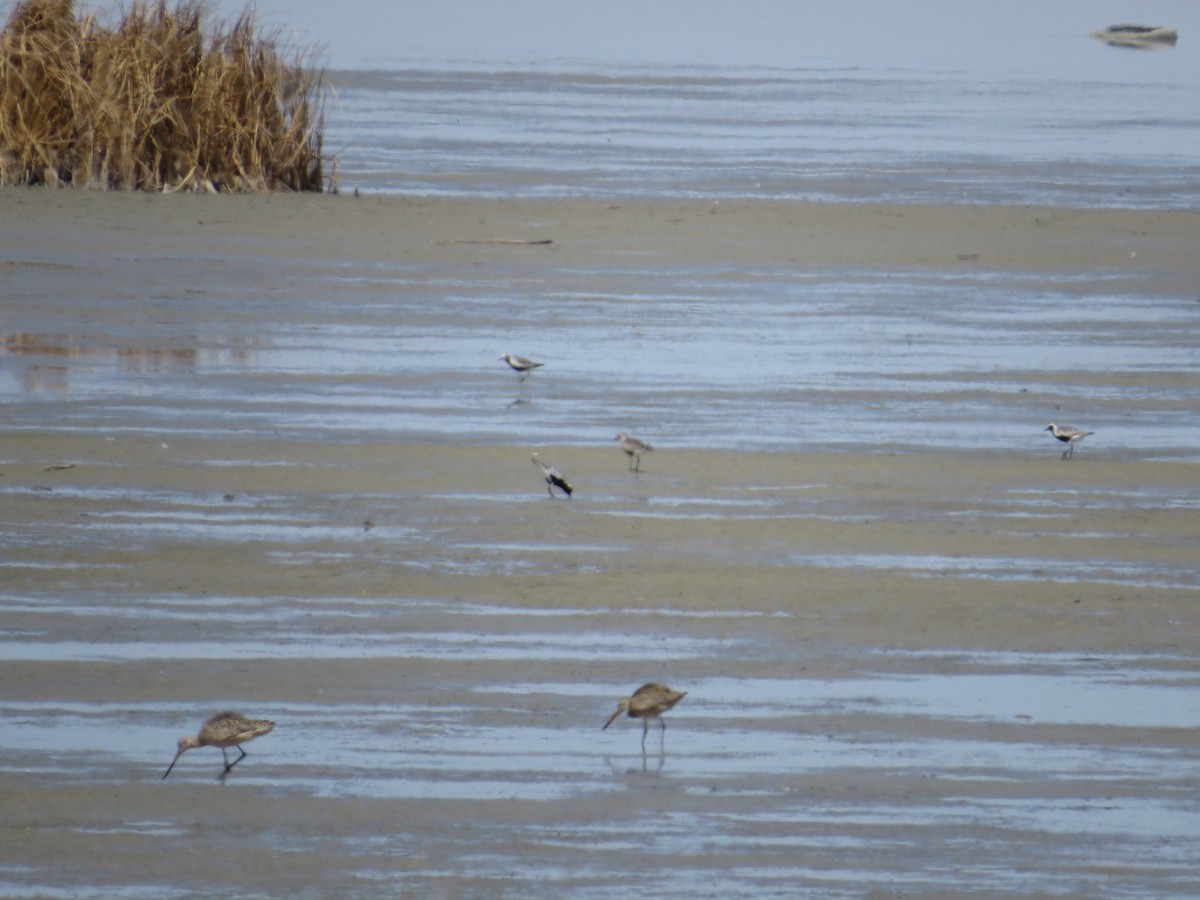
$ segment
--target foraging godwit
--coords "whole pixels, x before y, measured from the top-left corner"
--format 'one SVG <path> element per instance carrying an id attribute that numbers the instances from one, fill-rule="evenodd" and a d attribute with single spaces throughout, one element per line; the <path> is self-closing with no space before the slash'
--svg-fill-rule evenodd
<path id="1" fill-rule="evenodd" d="M 1068 444 L 1068 450 L 1064 451 L 1061 458 L 1065 459 L 1073 456 L 1074 444 L 1095 432 L 1086 431 L 1070 426 L 1060 426 L 1051 422 L 1044 430 L 1051 431 L 1052 435 L 1060 441 Z"/>
<path id="2" fill-rule="evenodd" d="M 624 712 L 631 718 L 643 718 L 642 750 L 645 754 L 645 742 L 650 719 L 658 719 L 662 728 L 662 740 L 665 741 L 665 722 L 661 716 L 672 708 L 688 693 L 674 690 L 664 685 L 656 683 L 647 683 L 636 690 L 631 696 L 619 700 L 617 709 L 602 728 L 603 731 Z"/>
<path id="3" fill-rule="evenodd" d="M 221 748 L 226 766 L 218 780 L 223 783 L 232 768 L 248 754 L 239 745 L 268 733 L 274 729 L 275 722 L 267 720 L 252 720 L 234 712 L 225 712 L 212 716 L 202 727 L 196 737 L 187 736 L 179 740 L 177 754 L 162 777 L 165 780 L 178 760 L 187 750 L 204 746 L 214 746 Z M 232 763 L 228 762 L 227 747 L 236 747 L 241 755 Z"/>
<path id="4" fill-rule="evenodd" d="M 519 373 L 521 382 L 525 380 L 533 370 L 544 365 L 544 363 L 534 361 L 518 355 L 508 353 L 504 353 L 499 359 L 504 361 L 513 369 Z"/>
<path id="5" fill-rule="evenodd" d="M 623 432 L 619 432 L 616 436 L 615 440 L 620 442 L 622 450 L 626 453 L 629 458 L 629 468 L 636 472 L 640 471 L 640 453 L 643 452 L 653 451 L 654 448 L 649 444 L 630 436 Z M 636 465 L 633 461 L 636 455 Z"/>
<path id="6" fill-rule="evenodd" d="M 548 486 L 548 493 L 553 500 L 553 488 L 557 487 L 564 492 L 569 499 L 573 492 L 573 488 L 558 469 L 541 461 L 538 457 L 538 453 L 533 452 L 531 461 L 539 467 Z"/>

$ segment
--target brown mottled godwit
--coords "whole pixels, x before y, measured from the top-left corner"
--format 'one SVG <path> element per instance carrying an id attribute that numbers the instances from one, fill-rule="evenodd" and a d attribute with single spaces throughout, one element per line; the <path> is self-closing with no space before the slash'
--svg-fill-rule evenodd
<path id="1" fill-rule="evenodd" d="M 618 707 L 602 728 L 604 730 L 623 713 L 632 718 L 643 718 L 642 750 L 645 754 L 645 742 L 650 719 L 658 719 L 662 729 L 662 740 L 665 741 L 665 722 L 661 716 L 672 708 L 688 693 L 674 690 L 664 685 L 656 683 L 647 683 L 640 687 L 630 696 L 619 700 Z"/>
<path id="2" fill-rule="evenodd" d="M 556 468 L 543 462 L 535 451 L 532 455 L 532 462 L 540 468 L 547 486 L 548 494 L 553 498 L 553 488 L 558 487 L 570 499 L 574 489 L 567 481 L 564 475 Z"/>
<path id="3" fill-rule="evenodd" d="M 622 449 L 627 455 L 629 459 L 629 468 L 636 472 L 640 471 L 640 452 L 653 451 L 654 447 L 621 431 L 614 439 L 620 443 Z M 634 461 L 636 456 L 636 465 Z"/>
<path id="4" fill-rule="evenodd" d="M 267 720 L 251 720 L 235 712 L 223 712 L 212 717 L 204 723 L 196 737 L 188 736 L 179 740 L 177 754 L 162 777 L 165 780 L 178 760 L 187 750 L 204 746 L 214 746 L 221 748 L 226 765 L 218 780 L 223 783 L 232 768 L 248 754 L 239 745 L 270 732 L 275 728 L 275 722 Z M 236 747 L 241 755 L 230 764 L 226 753 L 228 747 Z"/>
<path id="5" fill-rule="evenodd" d="M 506 352 L 499 359 L 504 361 L 520 375 L 520 380 L 524 381 L 533 370 L 544 365 L 544 363 L 534 361 L 524 357 Z"/>
<path id="6" fill-rule="evenodd" d="M 1071 426 L 1061 426 L 1051 422 L 1044 430 L 1050 431 L 1054 437 L 1060 441 L 1068 444 L 1068 449 L 1064 451 L 1061 458 L 1065 459 L 1073 456 L 1075 443 L 1094 433 Z"/>

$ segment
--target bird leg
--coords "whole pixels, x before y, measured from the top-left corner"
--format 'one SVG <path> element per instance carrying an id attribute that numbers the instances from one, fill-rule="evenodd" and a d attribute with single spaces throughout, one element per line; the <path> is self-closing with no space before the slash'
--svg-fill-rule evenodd
<path id="1" fill-rule="evenodd" d="M 645 742 L 648 731 L 648 727 L 649 717 L 643 717 L 643 728 L 642 749 L 644 757 L 645 755 Z"/>
<path id="2" fill-rule="evenodd" d="M 230 765 L 230 769 L 237 764 L 248 755 L 240 745 L 238 745 L 237 748 L 240 754 L 237 760 L 236 760 Z"/>
<path id="3" fill-rule="evenodd" d="M 226 748 L 222 747 L 222 751 L 225 762 L 225 767 L 223 772 L 219 779 L 220 783 L 224 783 L 226 777 L 237 764 L 248 755 L 239 744 L 237 747 L 240 755 L 231 764 L 228 760 Z"/>

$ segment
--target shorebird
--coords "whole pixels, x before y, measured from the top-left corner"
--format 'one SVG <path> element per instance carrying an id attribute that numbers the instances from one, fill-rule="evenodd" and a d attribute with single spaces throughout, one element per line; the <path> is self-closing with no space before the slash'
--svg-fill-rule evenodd
<path id="1" fill-rule="evenodd" d="M 1068 444 L 1068 449 L 1064 451 L 1061 458 L 1065 459 L 1073 456 L 1075 443 L 1095 432 L 1086 431 L 1070 426 L 1061 426 L 1051 422 L 1044 430 L 1050 431 L 1054 437 L 1060 441 Z"/>
<path id="2" fill-rule="evenodd" d="M 177 754 L 162 777 L 165 780 L 178 760 L 187 750 L 204 746 L 214 746 L 221 748 L 225 761 L 225 767 L 218 780 L 223 783 L 232 768 L 247 755 L 240 745 L 270 732 L 275 728 L 275 722 L 267 720 L 252 720 L 234 712 L 224 712 L 211 717 L 201 728 L 196 737 L 187 736 L 179 740 Z M 236 747 L 241 755 L 230 764 L 227 755 L 227 747 Z"/>
<path id="3" fill-rule="evenodd" d="M 519 373 L 521 382 L 525 380 L 533 370 L 544 365 L 544 363 L 534 361 L 521 356 L 509 353 L 504 353 L 499 359 L 504 361 L 513 369 Z"/>
<path id="4" fill-rule="evenodd" d="M 635 472 L 640 471 L 640 452 L 654 451 L 652 445 L 630 436 L 623 432 L 616 434 L 615 440 L 620 442 L 621 448 L 627 455 L 629 459 L 629 468 Z M 636 456 L 636 465 L 634 461 Z"/>
<path id="5" fill-rule="evenodd" d="M 532 462 L 540 468 L 547 485 L 548 494 L 553 498 L 553 488 L 558 487 L 570 499 L 574 489 L 558 469 L 541 461 L 535 451 L 532 455 Z"/>
<path id="6" fill-rule="evenodd" d="M 642 750 L 645 754 L 645 742 L 650 719 L 658 719 L 662 728 L 662 740 L 665 741 L 665 722 L 661 716 L 672 708 L 688 693 L 674 690 L 664 685 L 656 683 L 647 683 L 636 690 L 631 696 L 619 700 L 617 709 L 602 728 L 604 730 L 623 713 L 632 718 L 643 718 Z"/>

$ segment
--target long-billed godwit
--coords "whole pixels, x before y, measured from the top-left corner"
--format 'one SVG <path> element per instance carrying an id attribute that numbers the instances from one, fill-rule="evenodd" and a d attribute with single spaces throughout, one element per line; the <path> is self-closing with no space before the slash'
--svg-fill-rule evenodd
<path id="1" fill-rule="evenodd" d="M 640 471 L 640 453 L 654 450 L 653 446 L 620 431 L 614 439 L 620 443 L 622 449 L 627 455 L 629 459 L 629 468 L 636 472 Z M 636 456 L 636 465 L 634 461 Z"/>
<path id="2" fill-rule="evenodd" d="M 544 365 L 544 363 L 534 361 L 524 357 L 506 352 L 499 359 L 504 361 L 513 369 L 519 373 L 521 382 L 525 380 L 533 370 Z"/>
<path id="3" fill-rule="evenodd" d="M 1060 441 L 1068 444 L 1068 449 L 1064 451 L 1061 458 L 1065 459 L 1073 456 L 1075 443 L 1094 433 L 1071 426 L 1061 426 L 1051 422 L 1044 430 L 1050 431 L 1054 437 Z"/>
<path id="4" fill-rule="evenodd" d="M 558 469 L 545 463 L 538 458 L 538 454 L 535 451 L 532 455 L 532 462 L 540 468 L 547 486 L 548 494 L 553 498 L 553 488 L 558 487 L 570 499 L 574 489 Z"/>
<path id="5" fill-rule="evenodd" d="M 662 729 L 662 740 L 665 741 L 665 722 L 661 716 L 672 708 L 688 693 L 674 690 L 664 685 L 656 683 L 647 683 L 640 687 L 630 696 L 619 700 L 617 709 L 603 726 L 603 731 L 623 713 L 632 718 L 643 718 L 642 750 L 645 754 L 645 742 L 650 719 L 658 719 Z"/>
<path id="6" fill-rule="evenodd" d="M 197 737 L 188 736 L 179 740 L 177 752 L 172 762 L 162 777 L 165 780 L 178 760 L 187 750 L 204 746 L 214 746 L 221 748 L 226 766 L 218 780 L 223 783 L 232 768 L 247 755 L 240 745 L 270 732 L 275 728 L 275 722 L 267 720 L 251 720 L 235 712 L 223 712 L 212 717 L 202 725 Z M 233 763 L 229 762 L 226 748 L 235 747 L 239 750 L 240 755 Z"/>

